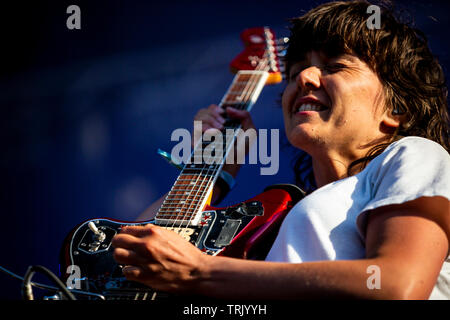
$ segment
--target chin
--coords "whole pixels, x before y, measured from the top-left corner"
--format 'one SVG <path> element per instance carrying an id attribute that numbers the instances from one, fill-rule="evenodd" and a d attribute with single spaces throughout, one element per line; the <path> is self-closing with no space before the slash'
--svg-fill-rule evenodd
<path id="1" fill-rule="evenodd" d="M 318 146 L 323 145 L 323 139 L 318 135 L 317 130 L 314 130 L 310 125 L 306 124 L 301 124 L 292 128 L 287 134 L 287 138 L 291 145 L 297 148 L 309 153 L 308 150 L 312 150 Z"/>
<path id="2" fill-rule="evenodd" d="M 288 140 L 292 146 L 303 150 L 313 141 L 312 137 L 302 130 L 296 127 L 287 136 Z"/>

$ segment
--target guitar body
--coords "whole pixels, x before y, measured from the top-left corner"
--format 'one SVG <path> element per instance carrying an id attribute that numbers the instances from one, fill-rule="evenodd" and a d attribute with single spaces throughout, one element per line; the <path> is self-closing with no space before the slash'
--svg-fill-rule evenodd
<path id="1" fill-rule="evenodd" d="M 189 225 L 176 227 L 169 225 L 161 224 L 156 221 L 130 222 L 100 218 L 86 221 L 75 227 L 66 238 L 63 244 L 60 255 L 60 270 L 63 274 L 61 278 L 75 288 L 102 296 L 106 299 L 131 299 L 140 300 L 160 298 L 168 295 L 161 293 L 157 293 L 150 288 L 138 283 L 126 280 L 122 273 L 121 266 L 117 264 L 113 258 L 112 238 L 119 233 L 121 228 L 128 225 L 144 225 L 152 223 L 174 230 L 206 254 L 228 256 L 251 259 L 263 259 L 270 247 L 262 244 L 271 243 L 283 219 L 290 209 L 303 195 L 300 189 L 290 185 L 281 185 L 268 188 L 264 193 L 237 205 L 225 208 L 217 208 L 206 206 L 202 213 L 202 218 L 196 226 Z M 92 223 L 96 225 L 94 229 L 103 234 L 101 238 L 93 231 Z"/>

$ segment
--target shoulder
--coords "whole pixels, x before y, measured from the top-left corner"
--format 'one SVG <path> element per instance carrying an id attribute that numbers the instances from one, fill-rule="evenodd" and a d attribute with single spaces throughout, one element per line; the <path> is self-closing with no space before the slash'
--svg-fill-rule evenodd
<path id="1" fill-rule="evenodd" d="M 427 139 L 418 137 L 406 137 L 393 143 L 386 148 L 384 152 L 371 161 L 366 168 L 367 170 L 365 174 L 367 185 L 371 195 L 371 200 L 365 209 L 372 209 L 378 206 L 389 204 L 402 203 L 407 201 L 416 199 L 422 196 L 442 196 L 450 200 L 450 156 L 444 148 L 437 143 Z"/>
<path id="2" fill-rule="evenodd" d="M 416 170 L 429 172 L 434 170 L 441 171 L 448 171 L 450 175 L 450 155 L 441 145 L 431 140 L 425 138 L 413 136 L 408 136 L 392 143 L 378 156 L 368 165 L 373 170 L 398 170 L 404 167 L 406 171 L 407 168 L 412 175 Z"/>
<path id="3" fill-rule="evenodd" d="M 425 138 L 414 136 L 409 136 L 401 139 L 392 143 L 387 147 L 383 153 L 384 154 L 391 157 L 398 153 L 403 154 L 407 154 L 410 156 L 422 157 L 426 157 L 433 156 L 434 158 L 438 157 L 443 160 L 450 161 L 450 156 L 446 150 L 439 144 L 431 140 Z"/>

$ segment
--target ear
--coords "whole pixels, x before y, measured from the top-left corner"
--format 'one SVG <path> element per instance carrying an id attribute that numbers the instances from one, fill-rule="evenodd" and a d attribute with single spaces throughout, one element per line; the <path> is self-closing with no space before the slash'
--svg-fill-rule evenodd
<path id="1" fill-rule="evenodd" d="M 390 112 L 392 111 L 387 111 L 383 116 L 382 120 L 382 124 L 387 127 L 396 128 L 397 128 L 400 126 L 401 120 L 402 115 L 394 115 Z"/>
<path id="2" fill-rule="evenodd" d="M 381 119 L 380 126 L 382 131 L 388 133 L 393 133 L 400 126 L 404 119 L 404 115 L 396 115 L 392 114 L 391 110 L 386 110 L 388 111 L 385 111 Z"/>

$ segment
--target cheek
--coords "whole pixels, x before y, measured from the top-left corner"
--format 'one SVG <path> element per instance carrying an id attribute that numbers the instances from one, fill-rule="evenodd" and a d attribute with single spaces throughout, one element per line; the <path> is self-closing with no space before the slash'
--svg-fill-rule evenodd
<path id="1" fill-rule="evenodd" d="M 335 114 L 335 121 L 336 125 L 343 126 L 349 123 L 347 121 L 357 121 L 361 123 L 366 121 L 368 118 L 372 118 L 377 107 L 379 101 L 378 97 L 379 87 L 367 79 L 362 78 L 357 81 L 343 81 L 330 82 L 328 85 L 328 91 L 331 96 L 337 112 Z"/>

